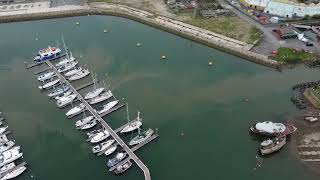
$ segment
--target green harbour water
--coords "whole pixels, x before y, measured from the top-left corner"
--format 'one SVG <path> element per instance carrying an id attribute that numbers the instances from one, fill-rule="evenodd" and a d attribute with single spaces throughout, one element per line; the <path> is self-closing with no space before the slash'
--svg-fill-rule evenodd
<path id="1" fill-rule="evenodd" d="M 149 168 L 153 180 L 232 180 L 236 179 L 255 180 L 314 180 L 318 177 L 313 174 L 297 159 L 291 155 L 289 146 L 285 146 L 280 152 L 264 159 L 262 167 L 255 170 L 257 153 L 260 143 L 249 135 L 248 128 L 256 121 L 269 120 L 283 122 L 287 116 L 297 111 L 290 101 L 292 85 L 305 81 L 318 80 L 319 72 L 315 69 L 308 69 L 303 66 L 281 72 L 270 69 L 157 29 L 123 18 L 107 16 L 91 16 L 0 24 L 0 109 L 6 115 L 9 128 L 14 132 L 9 137 L 16 140 L 24 152 L 24 161 L 28 161 L 28 169 L 18 180 L 32 179 L 43 180 L 67 179 L 72 180 L 129 180 L 143 180 L 143 173 L 136 165 L 122 176 L 115 176 L 107 171 L 107 158 L 93 155 L 84 133 L 75 129 L 74 124 L 75 120 L 81 118 L 67 119 L 64 114 L 68 108 L 62 110 L 57 108 L 53 100 L 49 100 L 45 92 L 41 93 L 38 88 L 39 84 L 33 73 L 41 68 L 35 68 L 29 71 L 25 69 L 24 61 L 31 63 L 31 59 L 38 49 L 55 44 L 63 35 L 74 56 L 78 58 L 81 64 L 98 73 L 99 80 L 103 80 L 110 85 L 116 97 L 129 102 L 130 118 L 134 118 L 138 109 L 142 112 L 144 128 L 157 128 L 161 137 L 136 152 Z M 114 129 L 126 122 L 124 109 L 113 113 L 105 119 Z M 74 83 L 75 87 L 91 80 L 87 78 Z M 122 136 L 127 142 L 131 135 Z M 213 67 L 208 66 L 209 61 L 215 62 Z M 166 60 L 161 59 L 162 54 L 166 56 Z M 105 28 L 110 33 L 102 33 Z M 137 48 L 137 42 L 143 45 Z M 78 27 L 75 22 L 81 22 Z M 250 102 L 244 102 L 245 97 Z"/>

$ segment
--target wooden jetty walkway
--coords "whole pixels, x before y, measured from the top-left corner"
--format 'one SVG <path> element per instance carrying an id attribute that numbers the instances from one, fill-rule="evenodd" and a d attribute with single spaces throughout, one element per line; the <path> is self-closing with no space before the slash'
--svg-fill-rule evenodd
<path id="1" fill-rule="evenodd" d="M 57 69 L 50 61 L 46 61 L 46 63 L 49 67 L 53 69 L 63 83 L 65 83 L 70 86 L 70 89 L 76 94 L 78 98 L 87 108 L 90 112 L 102 125 L 110 134 L 123 149 L 134 162 L 138 165 L 140 169 L 144 172 L 145 180 L 151 180 L 151 177 L 149 169 L 144 165 L 144 164 L 136 155 L 125 143 L 102 118 L 100 115 L 99 116 L 93 107 L 86 101 L 84 99 L 80 93 L 72 86 L 70 82 L 65 79 L 65 77 L 60 74 Z"/>

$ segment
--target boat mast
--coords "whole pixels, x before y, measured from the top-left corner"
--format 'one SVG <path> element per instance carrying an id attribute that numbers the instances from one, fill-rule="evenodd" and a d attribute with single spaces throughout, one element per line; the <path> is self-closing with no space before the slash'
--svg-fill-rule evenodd
<path id="1" fill-rule="evenodd" d="M 62 39 L 65 51 L 66 51 L 66 55 L 68 59 L 70 58 L 68 52 L 67 48 L 66 47 L 65 42 L 63 37 L 62 35 Z"/>
<path id="2" fill-rule="evenodd" d="M 126 107 L 127 117 L 128 124 L 130 120 L 129 121 L 129 116 L 128 103 L 126 103 Z"/>

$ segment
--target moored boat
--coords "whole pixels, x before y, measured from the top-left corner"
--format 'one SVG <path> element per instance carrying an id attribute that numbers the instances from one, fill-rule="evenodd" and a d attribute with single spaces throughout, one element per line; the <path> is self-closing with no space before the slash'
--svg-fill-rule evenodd
<path id="1" fill-rule="evenodd" d="M 62 108 L 72 103 L 76 98 L 77 97 L 76 94 L 72 94 L 66 97 L 63 97 L 57 100 L 57 103 L 56 103 L 59 108 Z"/>
<path id="2" fill-rule="evenodd" d="M 82 130 L 86 130 L 91 128 L 97 125 L 97 121 L 94 119 L 90 121 L 86 124 L 85 124 L 82 126 L 81 127 Z"/>
<path id="3" fill-rule="evenodd" d="M 76 60 L 75 56 L 74 58 L 71 51 L 70 53 L 70 54 L 69 58 L 68 56 L 57 63 L 56 66 L 57 67 L 65 66 L 67 64 L 72 62 Z"/>
<path id="4" fill-rule="evenodd" d="M 116 165 L 127 156 L 127 153 L 123 152 L 118 152 L 120 153 L 117 153 L 115 157 L 111 159 L 110 158 L 107 164 L 108 167 L 110 168 Z"/>
<path id="5" fill-rule="evenodd" d="M 48 94 L 49 97 L 54 97 L 59 96 L 63 94 L 69 90 L 70 89 L 69 86 L 65 85 L 63 85 L 61 86 L 57 88 L 56 88 L 49 93 Z"/>
<path id="6" fill-rule="evenodd" d="M 118 104 L 119 100 L 114 100 L 116 101 L 112 101 L 102 106 L 104 107 L 102 109 L 97 111 L 98 114 L 102 114 L 108 111 L 114 107 Z"/>
<path id="7" fill-rule="evenodd" d="M 72 76 L 80 72 L 81 70 L 82 72 L 82 68 L 80 67 L 76 68 L 75 66 L 74 68 L 64 74 L 64 76 L 68 76 L 66 77 L 71 76 Z"/>
<path id="8" fill-rule="evenodd" d="M 6 127 L 0 127 L 0 134 L 6 133 L 5 132 L 8 128 L 8 126 L 4 126 Z"/>
<path id="9" fill-rule="evenodd" d="M 274 137 L 276 138 L 266 140 L 261 143 L 261 146 L 260 151 L 262 155 L 270 154 L 279 150 L 286 144 L 286 136 L 281 136 L 277 137 Z"/>
<path id="10" fill-rule="evenodd" d="M 60 82 L 60 79 L 56 79 L 54 80 L 49 82 L 41 86 L 39 86 L 39 89 L 42 89 L 40 90 L 45 89 L 49 89 L 53 87 L 55 85 Z"/>
<path id="11" fill-rule="evenodd" d="M 68 78 L 69 81 L 73 81 L 81 79 L 89 75 L 90 73 L 90 71 L 86 69 L 82 69 L 82 70 Z"/>
<path id="12" fill-rule="evenodd" d="M 71 90 L 69 90 L 55 97 L 56 101 L 57 100 L 67 97 L 73 93 Z"/>
<path id="13" fill-rule="evenodd" d="M 51 60 L 55 58 L 60 56 L 61 54 L 61 49 L 54 47 L 47 46 L 49 47 L 44 49 L 39 50 L 38 54 L 34 57 L 34 62 L 37 63 L 42 63 L 48 60 Z"/>
<path id="14" fill-rule="evenodd" d="M 250 128 L 250 130 L 254 133 L 267 136 L 285 136 L 294 133 L 297 129 L 295 126 L 287 124 L 278 123 L 274 123 L 269 121 L 264 121 L 266 122 L 261 122 L 257 123 Z"/>
<path id="15" fill-rule="evenodd" d="M 18 152 L 20 151 L 20 146 L 15 146 L 17 147 L 14 147 L 0 154 L 0 167 L 1 167 L 7 164 L 12 162 L 21 157 L 22 157 L 23 153 Z"/>
<path id="16" fill-rule="evenodd" d="M 124 133 L 131 132 L 137 129 L 139 129 L 142 125 L 142 119 L 140 117 L 140 113 L 138 110 L 138 114 L 136 119 L 130 122 L 129 121 L 129 117 L 128 119 L 128 123 L 120 132 L 120 133 Z M 128 108 L 128 105 L 127 106 Z"/>
<path id="17" fill-rule="evenodd" d="M 94 119 L 94 116 L 90 116 L 86 117 L 77 121 L 76 121 L 75 125 L 76 127 L 80 127 L 86 124 Z"/>
<path id="18" fill-rule="evenodd" d="M 80 104 L 79 105 L 74 107 L 67 112 L 66 115 L 68 118 L 71 118 L 79 114 L 84 111 L 84 109 L 87 107 L 82 103 Z"/>
<path id="19" fill-rule="evenodd" d="M 1 178 L 0 180 L 6 180 L 14 178 L 18 176 L 24 172 L 27 168 L 24 166 L 22 166 L 18 168 L 10 172 L 9 172 L 2 177 Z"/>
<path id="20" fill-rule="evenodd" d="M 13 141 L 9 141 L 5 143 L 4 142 L 1 146 L 0 144 L 0 153 L 1 153 L 8 150 L 8 149 L 12 148 L 15 144 Z"/>
<path id="21" fill-rule="evenodd" d="M 7 142 L 9 141 L 6 135 L 5 134 L 1 134 L 3 135 L 0 135 L 0 145 L 2 145 Z"/>
<path id="22" fill-rule="evenodd" d="M 114 152 L 115 152 L 118 146 L 119 145 L 115 144 L 111 146 L 104 152 L 105 156 L 109 156 L 110 155 Z"/>
<path id="23" fill-rule="evenodd" d="M 129 144 L 131 146 L 138 144 L 144 141 L 150 137 L 151 137 L 154 132 L 152 129 L 149 129 L 141 133 L 140 134 L 140 129 L 137 130 L 139 130 L 139 134 L 130 141 Z"/>
<path id="24" fill-rule="evenodd" d="M 0 168 L 0 174 L 2 174 L 15 167 L 15 163 L 14 162 L 10 162 L 12 163 L 7 164 Z"/>
<path id="25" fill-rule="evenodd" d="M 42 82 L 52 78 L 56 76 L 55 72 L 48 72 L 46 73 L 45 73 L 41 75 L 40 75 L 37 77 L 38 81 L 42 81 Z"/>
<path id="26" fill-rule="evenodd" d="M 97 96 L 91 99 L 90 98 L 89 104 L 91 104 L 91 105 L 99 103 L 109 99 L 109 98 L 113 97 L 113 95 L 111 91 L 110 90 Z"/>
<path id="27" fill-rule="evenodd" d="M 112 140 L 108 140 L 97 145 L 92 148 L 92 152 L 94 153 L 98 153 L 105 150 L 111 146 L 115 141 L 114 139 L 110 139 Z"/>
<path id="28" fill-rule="evenodd" d="M 78 61 L 75 61 L 68 63 L 63 66 L 59 67 L 58 72 L 63 73 L 70 70 L 75 67 L 78 63 Z"/>
<path id="29" fill-rule="evenodd" d="M 97 129 L 86 133 L 89 139 L 90 138 L 91 140 L 91 138 L 100 132 L 104 131 L 102 130 L 104 129 Z"/>
<path id="30" fill-rule="evenodd" d="M 98 133 L 94 136 L 92 138 L 90 141 L 92 143 L 98 143 L 106 139 L 110 136 L 110 133 L 106 130 L 103 131 Z"/>
<path id="31" fill-rule="evenodd" d="M 85 100 L 91 99 L 101 94 L 105 89 L 101 87 L 102 88 L 97 88 L 92 91 L 88 92 L 85 96 L 84 98 L 87 99 Z"/>
<path id="32" fill-rule="evenodd" d="M 132 162 L 130 160 L 126 162 L 125 163 L 118 166 L 117 166 L 113 172 L 117 175 L 124 173 L 126 171 L 132 166 Z"/>

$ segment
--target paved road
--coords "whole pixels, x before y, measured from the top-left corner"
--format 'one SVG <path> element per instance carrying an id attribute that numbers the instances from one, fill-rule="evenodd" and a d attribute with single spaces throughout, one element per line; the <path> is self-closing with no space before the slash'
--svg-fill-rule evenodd
<path id="1" fill-rule="evenodd" d="M 95 117 L 110 134 L 117 142 L 127 153 L 132 160 L 143 170 L 145 178 L 145 180 L 151 180 L 151 176 L 149 170 L 144 164 L 134 153 L 124 142 L 113 130 L 97 113 L 92 107 L 93 106 L 89 105 L 87 101 L 85 101 L 81 94 L 72 86 L 70 82 L 66 80 L 64 76 L 61 75 L 51 62 L 47 61 L 47 65 L 53 69 L 60 79 L 61 81 L 65 83 L 70 87 L 74 94 L 76 94 L 79 100 L 86 106 L 88 111 Z"/>

